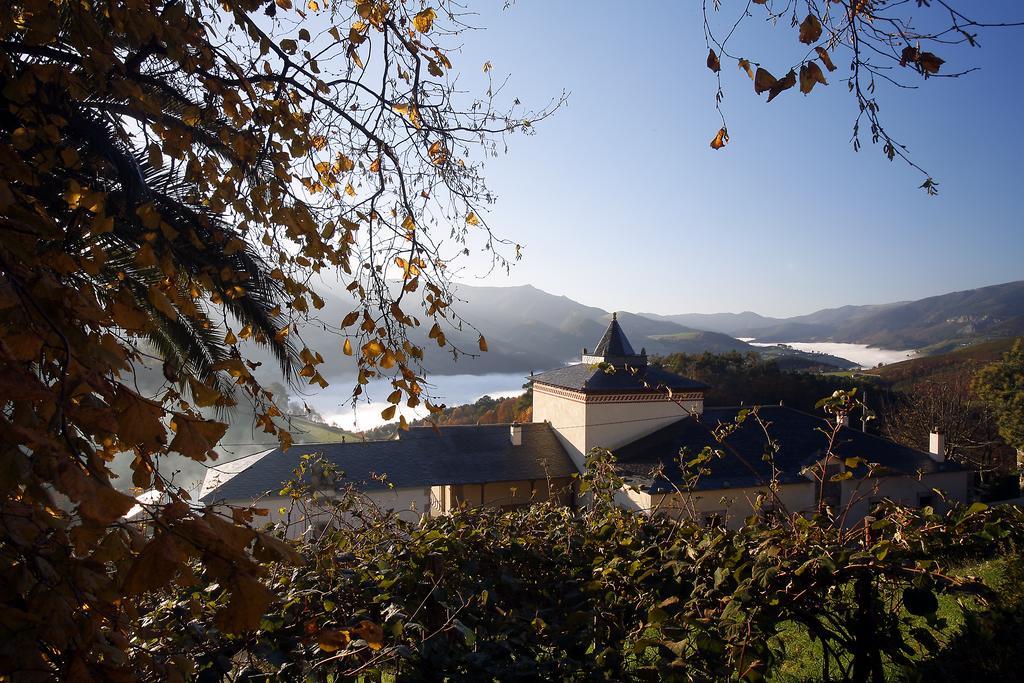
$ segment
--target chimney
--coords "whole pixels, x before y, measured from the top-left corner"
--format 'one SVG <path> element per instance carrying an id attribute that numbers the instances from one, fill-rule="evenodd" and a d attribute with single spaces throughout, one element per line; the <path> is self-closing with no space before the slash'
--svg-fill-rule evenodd
<path id="1" fill-rule="evenodd" d="M 946 458 L 945 433 L 934 429 L 930 434 L 929 439 L 929 454 L 932 459 L 937 462 L 944 462 Z"/>
<path id="2" fill-rule="evenodd" d="M 522 426 L 518 423 L 512 423 L 510 426 L 510 441 L 513 446 L 522 446 Z"/>

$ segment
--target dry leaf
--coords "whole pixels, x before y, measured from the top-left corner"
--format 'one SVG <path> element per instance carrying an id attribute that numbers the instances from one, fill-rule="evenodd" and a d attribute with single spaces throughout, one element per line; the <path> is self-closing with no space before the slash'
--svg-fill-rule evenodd
<path id="1" fill-rule="evenodd" d="M 729 137 L 726 128 L 722 126 L 710 144 L 711 148 L 716 150 L 724 147 L 729 142 Z"/>
<path id="2" fill-rule="evenodd" d="M 707 65 L 709 69 L 716 73 L 720 72 L 720 61 L 718 57 L 713 49 L 709 49 L 709 53 L 707 59 Z"/>
<path id="3" fill-rule="evenodd" d="M 776 83 L 776 79 L 766 70 L 758 66 L 754 80 L 754 85 L 755 93 L 760 94 L 770 90 Z"/>
<path id="4" fill-rule="evenodd" d="M 800 83 L 800 91 L 806 95 L 810 93 L 816 83 L 827 85 L 827 82 L 822 71 L 815 62 L 808 62 L 801 66 L 799 77 Z"/>
<path id="5" fill-rule="evenodd" d="M 784 78 L 777 81 L 775 83 L 769 90 L 769 95 L 767 101 L 769 102 L 782 92 L 791 88 L 796 85 L 796 75 L 795 71 L 791 69 L 789 73 Z"/>
<path id="6" fill-rule="evenodd" d="M 751 66 L 750 62 L 745 58 L 741 58 L 738 62 L 738 67 L 744 70 L 751 79 L 755 78 L 754 77 L 754 73 Z"/>
<path id="7" fill-rule="evenodd" d="M 815 48 L 817 53 L 823 64 L 824 64 L 828 71 L 834 71 L 836 68 L 831 59 L 827 51 L 823 47 L 819 46 Z"/>
<path id="8" fill-rule="evenodd" d="M 822 31 L 822 27 L 820 22 L 817 17 L 812 14 L 809 14 L 800 25 L 799 30 L 799 41 L 805 44 L 810 44 L 815 42 L 821 37 Z"/>

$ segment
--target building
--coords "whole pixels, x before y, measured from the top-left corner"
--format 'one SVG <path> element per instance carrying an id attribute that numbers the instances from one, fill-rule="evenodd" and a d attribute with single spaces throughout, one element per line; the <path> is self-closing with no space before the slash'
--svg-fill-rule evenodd
<path id="1" fill-rule="evenodd" d="M 200 495 L 203 503 L 251 504 L 270 509 L 272 521 L 282 521 L 284 499 L 279 492 L 306 455 L 319 454 L 344 474 L 335 480 L 315 482 L 327 495 L 355 487 L 371 504 L 397 511 L 404 518 L 444 514 L 461 505 L 493 505 L 508 509 L 550 499 L 566 505 L 577 505 L 575 475 L 584 468 L 586 455 L 599 446 L 613 451 L 626 486 L 617 499 L 622 505 L 642 512 L 737 526 L 751 515 L 781 510 L 808 514 L 822 505 L 848 510 L 848 524 L 863 518 L 874 503 L 885 498 L 904 505 L 942 507 L 950 500 L 967 501 L 969 472 L 946 460 L 941 435 L 933 435 L 931 453 L 922 452 L 842 425 L 830 459 L 826 460 L 827 440 L 821 430 L 833 427 L 825 419 L 780 405 L 758 409 L 779 449 L 770 462 L 763 458 L 768 440 L 762 425 L 749 418 L 719 443 L 713 432 L 718 425 L 734 423 L 742 408 L 704 408 L 705 385 L 649 365 L 645 350 L 636 353 L 614 315 L 593 352 L 584 349 L 579 363 L 533 375 L 533 424 L 411 428 L 396 440 L 292 446 L 286 453 L 276 448 L 210 469 Z M 714 453 L 700 475 L 684 470 L 682 463 L 708 449 Z"/>

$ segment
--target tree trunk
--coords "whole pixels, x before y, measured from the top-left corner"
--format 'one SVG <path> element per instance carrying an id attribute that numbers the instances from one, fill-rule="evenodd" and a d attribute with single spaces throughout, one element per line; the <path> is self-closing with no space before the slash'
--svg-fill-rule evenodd
<path id="1" fill-rule="evenodd" d="M 856 580 L 855 589 L 858 604 L 853 631 L 855 635 L 853 668 L 851 679 L 858 683 L 881 683 L 885 680 L 883 663 L 877 642 L 877 631 L 879 626 L 877 616 L 878 603 L 876 599 L 874 586 L 870 575 L 865 573 Z"/>

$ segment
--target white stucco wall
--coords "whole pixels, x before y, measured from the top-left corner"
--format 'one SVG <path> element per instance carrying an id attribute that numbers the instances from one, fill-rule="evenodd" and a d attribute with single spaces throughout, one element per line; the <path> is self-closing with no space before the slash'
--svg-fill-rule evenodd
<path id="1" fill-rule="evenodd" d="M 646 400 L 608 400 L 600 394 L 584 396 L 580 393 L 574 397 L 537 383 L 533 393 L 533 421 L 550 423 L 575 464 L 582 471 L 585 466 L 585 456 L 594 448 L 616 449 L 693 414 L 699 414 L 703 409 L 703 399 L 674 400 L 666 396 L 640 396 Z"/>
<path id="2" fill-rule="evenodd" d="M 564 398 L 549 392 L 543 385 L 535 384 L 533 394 L 533 422 L 549 422 L 554 429 L 559 440 L 580 471 L 584 469 L 586 446 L 585 438 L 586 406 L 583 402 Z"/>
<path id="3" fill-rule="evenodd" d="M 939 489 L 950 499 L 962 502 L 968 502 L 970 472 L 964 471 L 923 475 L 920 480 L 914 476 L 889 476 L 859 480 L 852 479 L 841 482 L 841 510 L 850 505 L 847 515 L 847 524 L 855 524 L 868 514 L 873 502 L 882 499 L 888 499 L 898 504 L 909 507 L 919 507 L 919 495 L 932 496 L 934 508 L 940 513 L 949 507 L 944 504 L 939 496 L 933 493 L 932 489 Z"/>
<path id="4" fill-rule="evenodd" d="M 709 514 L 719 514 L 726 526 L 734 529 L 743 525 L 745 519 L 755 513 L 755 504 L 759 495 L 768 496 L 769 491 L 767 486 L 696 491 L 691 493 L 658 494 L 650 496 L 651 501 L 649 510 L 653 514 L 662 514 L 677 519 L 692 519 L 703 524 Z M 774 504 L 775 509 L 784 509 L 790 513 L 804 513 L 813 511 L 815 504 L 815 486 L 812 481 L 805 483 L 780 485 L 778 493 L 778 503 Z"/>
<path id="5" fill-rule="evenodd" d="M 433 487 L 432 492 L 433 514 L 445 514 L 464 504 L 470 507 L 491 506 L 510 508 L 552 500 L 562 505 L 571 505 L 574 501 L 573 490 L 574 482 L 571 477 L 549 479 L 491 482 L 480 484 L 463 484 Z"/>
<path id="6" fill-rule="evenodd" d="M 227 500 L 225 504 L 243 507 L 250 506 L 267 510 L 269 515 L 253 519 L 257 525 L 283 523 L 287 524 L 287 537 L 294 538 L 300 536 L 307 528 L 323 520 L 325 516 L 315 514 L 316 505 L 307 508 L 311 517 L 307 518 L 302 506 L 294 506 L 291 498 L 269 497 L 256 500 Z M 418 522 L 422 515 L 429 513 L 430 487 L 370 491 L 359 494 L 357 500 L 367 506 L 375 506 L 384 511 L 395 511 L 401 519 L 414 523 Z M 352 522 L 352 514 L 347 514 L 346 518 Z M 327 496 L 331 492 L 323 492 L 317 494 Z"/>

